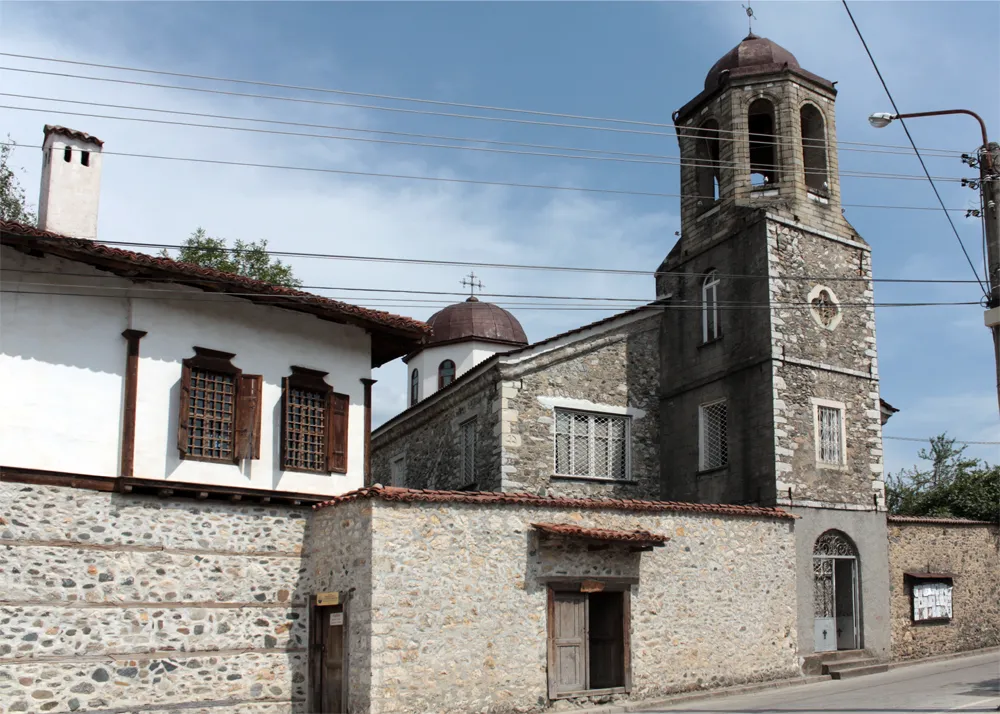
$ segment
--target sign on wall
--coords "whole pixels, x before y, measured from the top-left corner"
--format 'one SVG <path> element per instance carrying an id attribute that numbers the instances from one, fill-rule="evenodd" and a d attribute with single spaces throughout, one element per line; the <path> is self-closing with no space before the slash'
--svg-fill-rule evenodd
<path id="1" fill-rule="evenodd" d="M 912 587 L 913 611 L 913 618 L 914 622 L 952 619 L 952 594 L 953 586 L 951 582 L 939 581 L 926 581 L 924 582 L 915 582 Z"/>

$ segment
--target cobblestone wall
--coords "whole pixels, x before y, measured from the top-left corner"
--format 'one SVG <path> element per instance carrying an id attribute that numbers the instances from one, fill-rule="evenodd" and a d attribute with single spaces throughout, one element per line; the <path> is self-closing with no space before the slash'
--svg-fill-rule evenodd
<path id="1" fill-rule="evenodd" d="M 501 411 L 503 491 L 512 492 L 525 491 L 546 495 L 594 497 L 608 496 L 647 499 L 659 498 L 659 321 L 661 313 L 655 310 L 642 320 L 544 354 L 516 367 L 505 367 Z M 559 405 L 600 412 L 609 408 L 626 410 L 630 418 L 631 457 L 629 478 L 613 482 L 554 476 L 555 407 Z"/>
<path id="2" fill-rule="evenodd" d="M 956 525 L 894 521 L 889 519 L 889 559 L 890 567 L 892 656 L 896 659 L 910 659 L 1000 645 L 1000 530 L 997 526 L 979 525 Z M 953 616 L 950 622 L 916 623 L 912 622 L 912 591 L 904 572 L 953 573 Z"/>
<path id="3" fill-rule="evenodd" d="M 631 589 L 633 698 L 797 675 L 793 527 L 788 521 L 676 513 L 646 514 L 612 510 L 576 511 L 535 506 L 443 504 L 407 504 L 373 501 L 372 681 L 372 712 L 531 712 L 547 708 L 547 666 L 546 575 L 638 575 L 640 583 Z M 633 553 L 621 547 L 595 553 L 580 545 L 540 546 L 529 524 L 536 522 L 559 522 L 598 527 L 650 530 L 670 535 L 670 543 L 651 552 Z"/>
<path id="4" fill-rule="evenodd" d="M 0 712 L 64 712 L 80 710 L 148 711 L 152 701 L 165 708 L 215 704 L 210 711 L 273 714 L 300 711 L 305 692 L 306 602 L 310 591 L 301 560 L 309 511 L 287 507 L 241 505 L 128 496 L 70 488 L 4 483 L 0 484 L 0 635 Z"/>

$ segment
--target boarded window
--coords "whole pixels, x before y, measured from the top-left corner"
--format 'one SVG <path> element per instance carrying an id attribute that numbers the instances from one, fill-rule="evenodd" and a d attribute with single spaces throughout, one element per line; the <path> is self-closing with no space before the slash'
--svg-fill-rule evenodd
<path id="1" fill-rule="evenodd" d="M 459 431 L 460 471 L 464 483 L 470 483 L 475 481 L 476 430 L 476 419 L 474 418 L 460 424 Z"/>
<path id="2" fill-rule="evenodd" d="M 824 463 L 833 464 L 841 464 L 843 460 L 843 445 L 842 441 L 843 423 L 843 413 L 840 408 L 818 405 L 817 410 L 817 416 L 819 447 L 819 460 Z"/>
<path id="3" fill-rule="evenodd" d="M 728 438 L 727 434 L 728 424 L 727 404 L 725 400 L 720 400 L 715 402 L 704 404 L 699 407 L 700 470 L 707 470 L 724 467 L 728 464 Z"/>
<path id="4" fill-rule="evenodd" d="M 778 182 L 779 178 L 775 115 L 772 103 L 765 99 L 758 99 L 750 104 L 748 111 L 748 121 L 751 185 L 757 189 Z"/>
<path id="5" fill-rule="evenodd" d="M 827 156 L 825 130 L 823 117 L 818 108 L 811 104 L 805 104 L 800 111 L 801 133 L 805 182 L 809 190 L 824 196 L 828 193 L 828 179 Z"/>
<path id="6" fill-rule="evenodd" d="M 630 417 L 580 412 L 557 409 L 555 415 L 556 419 L 555 442 L 555 471 L 557 475 L 576 476 L 624 480 L 629 478 Z"/>
<path id="7" fill-rule="evenodd" d="M 578 696 L 591 691 L 614 689 L 629 690 L 629 593 L 621 591 L 586 593 L 549 590 L 549 644 L 548 648 L 549 670 L 549 698 Z"/>
<path id="8" fill-rule="evenodd" d="M 181 458 L 197 460 L 234 463 L 246 458 L 259 458 L 259 440 L 261 417 L 261 392 L 263 384 L 261 375 L 245 375 L 231 363 L 234 354 L 198 347 L 194 347 L 195 356 L 184 360 L 182 366 L 177 443 Z"/>

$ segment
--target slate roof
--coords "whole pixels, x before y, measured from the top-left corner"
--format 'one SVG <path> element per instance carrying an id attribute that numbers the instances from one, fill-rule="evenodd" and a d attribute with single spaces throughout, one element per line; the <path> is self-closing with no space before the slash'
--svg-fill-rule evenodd
<path id="1" fill-rule="evenodd" d="M 28 252 L 42 252 L 90 265 L 128 279 L 179 284 L 237 296 L 258 303 L 311 314 L 325 320 L 356 325 L 370 331 L 373 339 L 373 362 L 380 364 L 406 354 L 430 334 L 430 328 L 424 323 L 411 318 L 353 305 L 292 288 L 274 285 L 250 278 L 175 260 L 108 246 L 95 241 L 69 237 L 11 221 L 0 221 L 0 243 Z"/>
<path id="2" fill-rule="evenodd" d="M 523 493 L 423 490 L 376 486 L 360 489 L 329 499 L 312 507 L 317 509 L 360 500 L 377 499 L 389 502 L 414 503 L 458 503 L 482 505 L 513 505 L 555 508 L 598 510 L 617 510 L 635 512 L 684 512 L 720 515 L 784 519 L 792 520 L 798 517 L 779 508 L 720 504 L 700 504 L 666 501 L 652 501 L 631 499 L 546 497 Z"/>
<path id="3" fill-rule="evenodd" d="M 531 526 L 542 533 L 562 536 L 575 537 L 589 540 L 643 544 L 653 544 L 662 545 L 671 539 L 667 536 L 640 529 L 634 530 L 616 530 L 600 528 L 586 528 L 570 524 L 542 523 L 535 523 Z"/>

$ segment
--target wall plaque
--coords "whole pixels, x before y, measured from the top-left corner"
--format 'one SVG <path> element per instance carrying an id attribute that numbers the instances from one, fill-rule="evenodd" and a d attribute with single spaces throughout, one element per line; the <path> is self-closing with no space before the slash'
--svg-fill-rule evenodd
<path id="1" fill-rule="evenodd" d="M 325 592 L 316 594 L 316 606 L 331 606 L 340 604 L 340 592 Z"/>

